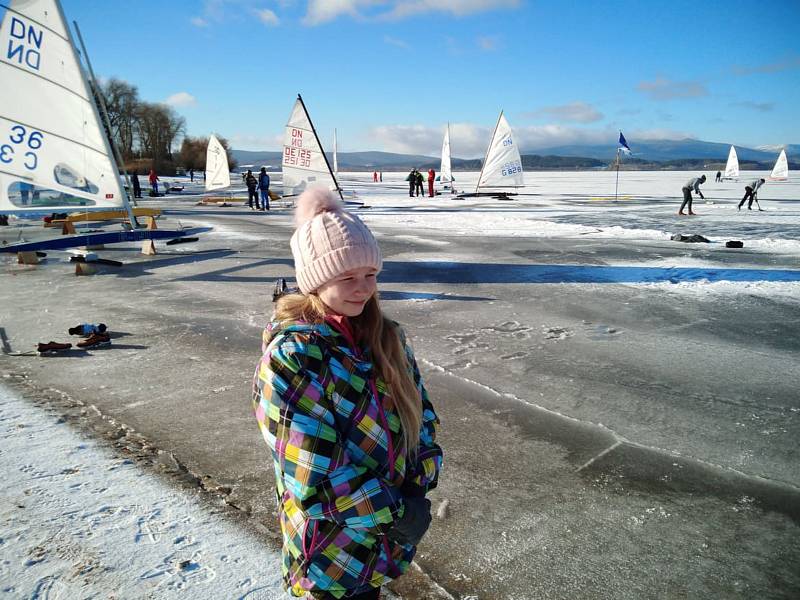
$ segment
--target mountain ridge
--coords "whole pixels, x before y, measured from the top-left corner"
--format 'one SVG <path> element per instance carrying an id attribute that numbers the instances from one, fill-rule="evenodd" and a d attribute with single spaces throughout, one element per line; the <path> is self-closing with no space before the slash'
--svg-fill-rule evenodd
<path id="1" fill-rule="evenodd" d="M 632 155 L 622 157 L 623 168 L 674 168 L 679 169 L 718 168 L 726 162 L 730 144 L 719 143 L 688 138 L 681 140 L 652 140 L 630 143 Z M 600 145 L 573 144 L 537 149 L 525 149 L 521 152 L 524 168 L 545 169 L 606 169 L 616 156 L 616 146 Z M 414 167 L 426 170 L 431 167 L 438 170 L 440 157 L 377 151 L 356 152 L 339 152 L 337 157 L 340 170 L 349 171 L 379 170 L 396 171 L 409 170 Z M 781 148 L 785 148 L 790 162 L 790 169 L 798 169 L 797 161 L 800 156 L 800 144 L 790 144 L 783 146 L 762 146 L 758 149 L 735 145 L 742 168 L 771 168 Z M 271 171 L 280 170 L 282 151 L 249 151 L 232 149 L 232 153 L 242 169 L 265 166 Z M 465 159 L 453 157 L 451 161 L 453 170 L 479 170 L 483 159 Z M 326 152 L 330 164 L 332 165 L 332 153 Z"/>

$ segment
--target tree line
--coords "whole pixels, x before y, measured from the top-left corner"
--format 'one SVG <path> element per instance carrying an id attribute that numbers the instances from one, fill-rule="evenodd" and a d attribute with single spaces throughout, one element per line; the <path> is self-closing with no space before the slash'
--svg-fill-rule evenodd
<path id="1" fill-rule="evenodd" d="M 106 132 L 112 142 L 118 148 L 126 170 L 144 172 L 155 169 L 158 174 L 174 175 L 179 167 L 188 170 L 204 170 L 208 138 L 186 136 L 186 120 L 167 104 L 146 102 L 140 99 L 136 86 L 124 81 L 112 78 L 99 86 L 109 118 L 110 130 Z M 228 142 L 223 138 L 219 138 L 227 153 L 230 168 L 234 169 L 236 165 L 232 158 Z"/>

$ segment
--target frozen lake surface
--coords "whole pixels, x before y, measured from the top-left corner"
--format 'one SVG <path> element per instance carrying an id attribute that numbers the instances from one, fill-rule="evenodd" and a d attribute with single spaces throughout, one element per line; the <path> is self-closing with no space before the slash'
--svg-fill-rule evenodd
<path id="1" fill-rule="evenodd" d="M 442 421 L 441 436 L 447 459 L 434 503 L 449 499 L 452 516 L 436 523 L 420 550 L 419 565 L 457 598 L 796 597 L 799 592 L 800 459 L 796 441 L 800 435 L 800 259 L 800 182 L 767 182 L 760 195 L 762 211 L 736 211 L 745 183 L 759 173 L 744 173 L 739 182 L 707 183 L 693 218 L 676 216 L 683 184 L 694 172 L 620 172 L 620 199 L 613 201 L 615 173 L 527 173 L 525 193 L 510 201 L 487 198 L 409 198 L 403 174 L 384 173 L 384 183 L 371 183 L 371 174 L 341 173 L 343 188 L 371 207 L 358 212 L 378 236 L 385 257 L 379 287 L 385 310 L 408 330 Z M 3 262 L 0 317 L 9 348 L 18 350 L 55 338 L 80 321 L 106 321 L 114 333 L 112 348 L 51 359 L 1 356 L 1 371 L 25 382 L 25 393 L 52 388 L 82 400 L 176 454 L 192 473 L 209 474 L 232 489 L 229 499 L 262 524 L 275 523 L 271 468 L 250 412 L 249 386 L 276 277 L 291 277 L 291 210 L 279 201 L 267 215 L 233 207 L 196 206 L 201 187 L 196 184 L 181 195 L 141 203 L 165 208 L 164 225 L 213 226 L 196 244 L 159 248 L 160 255 L 143 258 L 134 244 L 100 252 L 126 265 L 77 278 L 64 253 L 53 253 L 36 269 Z M 37 223 L 0 232 L 5 239 L 42 234 Z M 669 240 L 673 233 L 705 235 L 712 243 L 688 244 Z M 456 173 L 458 190 L 472 191 L 478 173 Z M 725 249 L 726 240 L 743 240 L 744 249 Z M 405 598 L 426 597 L 406 588 Z M 243 200 L 241 185 L 231 196 Z"/>

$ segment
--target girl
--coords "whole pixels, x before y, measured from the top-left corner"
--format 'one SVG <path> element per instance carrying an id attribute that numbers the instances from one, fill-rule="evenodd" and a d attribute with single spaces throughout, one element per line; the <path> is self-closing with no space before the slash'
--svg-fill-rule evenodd
<path id="1" fill-rule="evenodd" d="M 280 525 L 283 537 L 283 575 L 287 588 L 294 597 L 379 599 L 381 587 L 406 571 L 431 520 L 430 501 L 424 497 L 437 483 L 443 453 L 435 441 L 438 419 L 429 400 L 412 351 L 400 327 L 383 315 L 378 300 L 376 277 L 382 266 L 381 254 L 373 234 L 359 218 L 345 211 L 331 191 L 313 187 L 299 196 L 296 214 L 297 228 L 290 241 L 300 293 L 282 296 L 263 337 L 263 354 L 254 379 L 253 404 L 261 432 L 272 451 Z"/>

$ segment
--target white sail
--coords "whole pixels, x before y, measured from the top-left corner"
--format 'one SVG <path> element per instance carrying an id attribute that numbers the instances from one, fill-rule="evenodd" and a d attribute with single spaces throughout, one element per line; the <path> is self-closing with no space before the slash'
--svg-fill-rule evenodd
<path id="1" fill-rule="evenodd" d="M 230 186 L 230 177 L 229 166 L 225 149 L 216 136 L 212 134 L 209 139 L 206 157 L 206 178 L 205 187 L 206 191 L 216 190 L 226 188 Z"/>
<path id="2" fill-rule="evenodd" d="M 444 136 L 441 155 L 440 180 L 443 183 L 450 183 L 452 179 L 450 145 L 449 128 L 449 122 L 448 124 Z"/>
<path id="3" fill-rule="evenodd" d="M 724 178 L 739 178 L 739 166 L 738 157 L 734 146 L 731 146 L 725 169 Z"/>
<path id="4" fill-rule="evenodd" d="M 337 147 L 337 142 L 336 129 L 334 129 L 333 144 L 333 171 L 334 175 L 338 180 L 338 170 Z"/>
<path id="5" fill-rule="evenodd" d="M 780 154 L 771 173 L 770 178 L 773 179 L 788 179 L 788 162 L 786 153 L 784 148 Z"/>
<path id="6" fill-rule="evenodd" d="M 282 161 L 283 183 L 283 196 L 295 195 L 300 193 L 308 186 L 312 184 L 322 184 L 335 191 L 338 187 L 301 97 L 298 96 L 286 127 Z"/>
<path id="7" fill-rule="evenodd" d="M 0 26 L 0 185 L 0 213 L 50 212 L 91 208 L 118 208 L 127 206 L 127 199 L 85 75 L 59 3 L 55 0 L 12 0 L 5 9 Z"/>
<path id="8" fill-rule="evenodd" d="M 510 126 L 501 111 L 492 139 L 487 150 L 477 187 L 476 192 L 483 188 L 519 187 L 523 185 L 523 173 L 520 154 L 513 137 L 513 133 Z"/>

